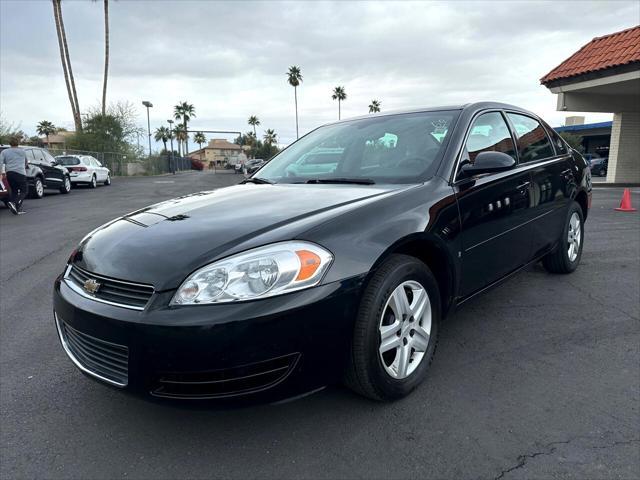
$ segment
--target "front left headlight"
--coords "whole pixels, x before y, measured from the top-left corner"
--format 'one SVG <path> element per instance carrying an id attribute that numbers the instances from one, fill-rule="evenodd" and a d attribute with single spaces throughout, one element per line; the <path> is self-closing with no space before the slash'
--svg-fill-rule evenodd
<path id="1" fill-rule="evenodd" d="M 257 299 L 278 295 L 314 286 L 318 284 L 333 260 L 333 255 L 325 249 L 313 243 L 300 241 L 290 241 L 259 247 L 218 261 L 196 270 L 181 285 L 171 301 L 171 305 L 189 305 L 218 303 Z"/>

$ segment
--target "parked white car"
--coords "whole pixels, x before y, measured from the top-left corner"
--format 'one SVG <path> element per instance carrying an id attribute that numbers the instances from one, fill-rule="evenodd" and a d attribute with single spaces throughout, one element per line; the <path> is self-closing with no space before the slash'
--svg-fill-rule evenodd
<path id="1" fill-rule="evenodd" d="M 108 168 L 103 166 L 96 158 L 86 155 L 61 155 L 56 157 L 57 164 L 65 166 L 70 173 L 70 177 L 72 184 L 84 184 L 88 185 L 92 188 L 96 188 L 98 183 L 102 183 L 106 186 L 111 184 L 110 172 Z"/>

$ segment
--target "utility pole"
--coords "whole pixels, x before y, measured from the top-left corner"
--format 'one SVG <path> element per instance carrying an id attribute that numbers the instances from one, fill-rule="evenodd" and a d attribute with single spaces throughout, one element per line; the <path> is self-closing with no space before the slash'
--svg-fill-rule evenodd
<path id="1" fill-rule="evenodd" d="M 148 133 L 149 153 L 149 158 L 151 155 L 151 141 L 150 120 L 150 116 L 149 109 L 153 107 L 152 103 L 148 101 L 143 101 L 142 104 L 147 108 L 148 126 Z"/>

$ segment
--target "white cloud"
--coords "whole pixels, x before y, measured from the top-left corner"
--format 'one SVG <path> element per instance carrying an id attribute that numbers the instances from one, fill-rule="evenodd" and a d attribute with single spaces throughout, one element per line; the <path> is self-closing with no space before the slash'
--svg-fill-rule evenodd
<path id="1" fill-rule="evenodd" d="M 343 104 L 343 117 L 365 114 L 371 98 L 381 99 L 384 110 L 430 105 L 454 104 L 480 100 L 497 100 L 516 104 L 541 114 L 552 124 L 561 124 L 566 113 L 555 111 L 555 96 L 539 84 L 539 78 L 594 37 L 632 26 L 640 14 L 638 2 L 401 2 L 304 2 L 282 3 L 260 2 L 118 2 L 110 2 L 111 26 L 111 57 L 108 99 L 131 101 L 140 108 L 140 125 L 147 125 L 141 100 L 152 100 L 151 122 L 154 129 L 171 116 L 172 105 L 183 99 L 196 105 L 197 115 L 192 128 L 235 130 L 249 130 L 245 119 L 254 113 L 260 117 L 263 128 L 275 128 L 284 144 L 296 137 L 292 88 L 286 84 L 285 72 L 290 65 L 300 65 L 305 79 L 299 90 L 300 133 L 337 118 L 337 105 L 330 97 L 333 86 L 345 85 L 349 99 Z M 1 1 L 0 8 L 0 100 L 3 116 L 33 134 L 37 122 L 46 118 L 61 126 L 73 126 L 61 67 L 50 2 Z M 103 54 L 102 2 L 63 2 L 63 11 L 81 107 L 96 105 L 101 97 Z M 603 114 L 587 114 L 587 119 L 595 121 L 611 117 Z"/>

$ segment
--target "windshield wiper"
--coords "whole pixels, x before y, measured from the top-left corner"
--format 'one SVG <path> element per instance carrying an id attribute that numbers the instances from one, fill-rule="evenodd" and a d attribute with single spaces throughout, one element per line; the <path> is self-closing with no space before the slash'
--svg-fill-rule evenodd
<path id="1" fill-rule="evenodd" d="M 274 184 L 274 182 L 269 180 L 258 177 L 253 177 L 245 179 L 245 180 L 239 183 L 243 184 L 247 183 L 264 184 Z"/>
<path id="2" fill-rule="evenodd" d="M 318 178 L 316 179 L 309 179 L 304 183 L 311 184 L 352 184 L 371 185 L 376 184 L 374 180 L 366 178 Z"/>

